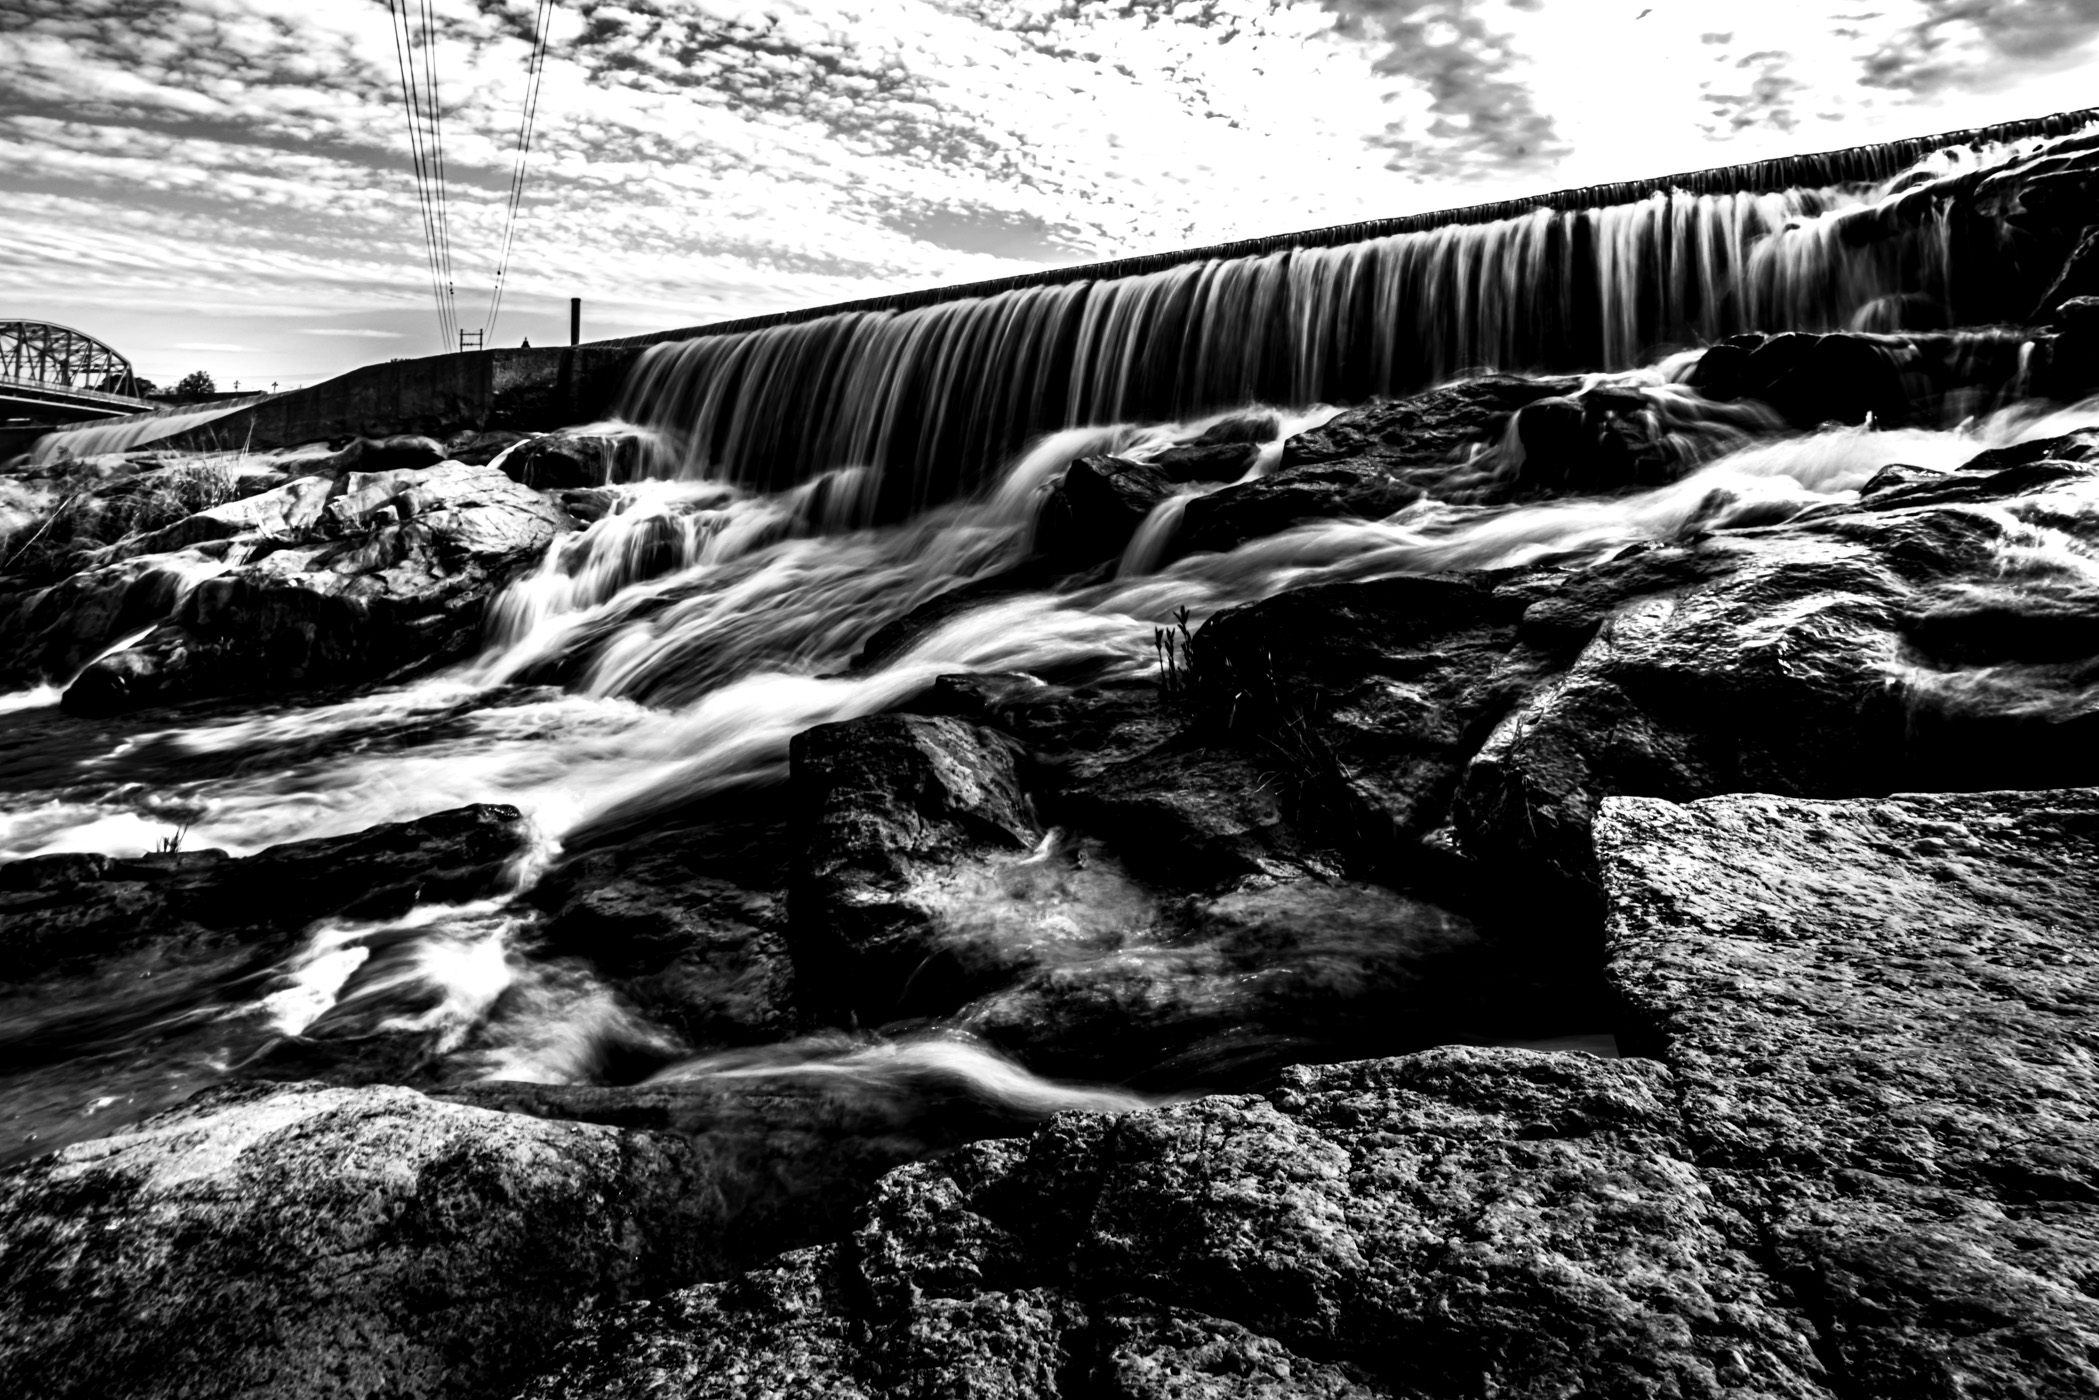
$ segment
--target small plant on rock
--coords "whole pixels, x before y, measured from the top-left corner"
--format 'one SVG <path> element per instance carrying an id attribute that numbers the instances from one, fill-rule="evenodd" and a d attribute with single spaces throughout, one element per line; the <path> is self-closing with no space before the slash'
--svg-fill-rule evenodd
<path id="1" fill-rule="evenodd" d="M 1162 701 L 1171 707 L 1184 709 L 1192 702 L 1197 682 L 1197 653 L 1194 633 L 1189 624 L 1190 610 L 1185 605 L 1176 610 L 1173 627 L 1155 627 L 1154 640 L 1159 672 L 1159 684 Z"/>

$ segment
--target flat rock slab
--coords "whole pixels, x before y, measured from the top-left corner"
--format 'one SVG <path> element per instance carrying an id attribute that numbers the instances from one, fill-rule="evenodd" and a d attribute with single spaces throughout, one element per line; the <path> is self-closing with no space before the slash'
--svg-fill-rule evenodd
<path id="1" fill-rule="evenodd" d="M 1828 802 L 1741 795 L 1680 805 L 1645 799 L 1608 799 L 1596 830 L 1611 912 L 1611 974 L 1679 1081 L 1686 1137 L 1720 1195 L 1757 1222 L 1778 1273 L 1817 1319 L 1841 1393 L 1858 1397 L 2099 1394 L 2099 915 L 2099 790 L 2067 789 Z"/>
<path id="2" fill-rule="evenodd" d="M 846 1243 L 785 1256 L 768 1269 L 603 1315 L 525 1393 L 533 1398 L 753 1395 L 752 1377 L 778 1377 L 779 1394 L 838 1396 L 1297 1396 L 1826 1395 L 1806 1324 L 1744 1249 L 1750 1227 L 1707 1189 L 1677 1136 L 1672 1074 L 1658 1063 L 1455 1047 L 1391 1060 L 1292 1070 L 1269 1096 L 1220 1096 L 1120 1117 L 1067 1114 L 1029 1140 L 985 1143 L 889 1175 Z"/>
<path id="3" fill-rule="evenodd" d="M 124 1134 L 73 1146 L 0 1179 L 0 1395 L 45 1397 L 254 1396 L 476 1396 L 532 1360 L 581 1310 L 661 1288 L 702 1271 L 719 1230 L 682 1137 L 552 1121 L 432 1100 L 410 1090 L 263 1085 L 212 1092 Z"/>
<path id="4" fill-rule="evenodd" d="M 783 1256 L 765 1269 L 600 1314 L 523 1393 L 529 1400 L 776 1393 L 819 1396 L 1412 1397 L 2063 1397 L 2099 1394 L 2099 1254 L 2094 995 L 2098 993 L 2099 791 L 2066 790 L 1837 801 L 1732 795 L 1690 804 L 1611 798 L 1596 825 L 1611 914 L 1611 969 L 1645 1059 L 1451 1047 L 1398 1058 L 1292 1070 L 1267 1095 L 1221 1096 L 1118 1116 L 1066 1114 L 1028 1139 L 987 1142 L 889 1174 L 844 1242 Z"/>

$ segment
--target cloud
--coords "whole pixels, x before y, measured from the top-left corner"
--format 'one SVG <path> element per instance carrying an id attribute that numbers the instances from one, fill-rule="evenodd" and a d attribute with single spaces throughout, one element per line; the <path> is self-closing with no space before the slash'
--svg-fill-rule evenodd
<path id="1" fill-rule="evenodd" d="M 1544 169 L 1567 152 L 1552 115 L 1537 105 L 1512 35 L 1489 25 L 1473 0 L 1329 0 L 1342 33 L 1377 38 L 1388 46 L 1373 71 L 1395 83 L 1389 99 L 1407 114 L 1394 119 L 1372 141 L 1388 151 L 1391 168 L 1415 174 L 1446 176 L 1492 168 L 1503 171 Z"/>
<path id="2" fill-rule="evenodd" d="M 310 336 L 345 338 L 388 339 L 403 339 L 403 333 L 395 331 L 366 328 L 320 328 L 306 327 L 299 329 L 297 333 Z"/>
<path id="3" fill-rule="evenodd" d="M 2099 0 L 1919 0 L 1923 16 L 1885 35 L 1860 61 L 1863 84 L 1925 98 L 1952 88 L 1986 86 L 2012 81 L 2038 67 L 2058 67 L 2081 60 L 2099 33 Z"/>
<path id="4" fill-rule="evenodd" d="M 172 348 L 180 350 L 217 353 L 235 353 L 244 354 L 256 352 L 243 345 L 211 342 L 185 342 L 175 342 Z"/>

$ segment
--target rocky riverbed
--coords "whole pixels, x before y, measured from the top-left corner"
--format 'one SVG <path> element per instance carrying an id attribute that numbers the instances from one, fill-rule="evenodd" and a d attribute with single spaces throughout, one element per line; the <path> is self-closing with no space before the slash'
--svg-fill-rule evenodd
<path id="1" fill-rule="evenodd" d="M 619 424 L 533 438 L 359 439 L 237 458 L 135 453 L 14 471 L 0 605 L 13 725 L 0 747 L 0 1025 L 10 1167 L 0 1179 L 0 1390 L 19 1395 L 491 1396 L 2070 1395 L 2094 1392 L 2094 844 L 2099 841 L 2099 416 L 2087 301 L 2014 332 L 1741 337 L 1677 364 L 1611 378 L 1482 377 L 1336 414 L 1252 409 L 1152 431 L 1066 436 L 1017 465 L 1003 492 L 895 524 L 840 523 L 844 478 L 773 496 L 651 477 L 650 437 Z"/>

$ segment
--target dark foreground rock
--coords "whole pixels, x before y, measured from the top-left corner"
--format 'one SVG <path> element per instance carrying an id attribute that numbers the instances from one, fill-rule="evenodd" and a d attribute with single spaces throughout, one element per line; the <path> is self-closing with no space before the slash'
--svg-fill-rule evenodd
<path id="1" fill-rule="evenodd" d="M 2069 1396 L 2099 1393 L 2099 1072 L 2099 945 L 2092 939 L 2092 911 L 2099 906 L 2099 791 L 2078 789 L 1821 803 L 1749 795 L 1686 805 L 1624 799 L 1607 803 L 1596 834 L 1610 897 L 1611 976 L 1626 997 L 1636 1038 L 1675 1068 L 1688 1137 L 1716 1193 L 1755 1222 L 1766 1260 L 1815 1321 L 1836 1392 L 1845 1396 Z"/>
<path id="2" fill-rule="evenodd" d="M 1677 1136 L 1669 1072 L 1658 1065 L 1510 1051 L 1445 1050 L 1399 1060 L 1295 1071 L 1268 1097 L 1223 1097 L 1118 1119 L 1069 1116 L 1028 1141 L 987 1144 L 889 1176 L 844 1245 L 790 1256 L 765 1271 L 607 1316 L 563 1350 L 561 1370 L 523 1392 L 529 1396 L 735 1395 L 757 1375 L 796 1376 L 782 1392 L 813 1395 L 1415 1396 L 1613 1394 L 1822 1394 L 1807 1326 L 1748 1257 L 1746 1224 L 1706 1191 Z"/>
<path id="3" fill-rule="evenodd" d="M 1111 1117 L 1068 1114 L 1028 1139 L 984 1143 L 889 1175 L 842 1243 L 790 1254 L 742 1277 L 599 1314 L 523 1397 L 734 1396 L 765 1388 L 813 1396 L 1532 1396 L 2065 1397 L 2093 1393 L 2099 1313 L 2090 1296 L 2099 1083 L 2089 1069 L 2099 957 L 2083 934 L 2099 881 L 2099 792 L 2067 791 L 1824 803 L 1765 797 L 1609 802 L 1598 834 L 1613 905 L 1610 967 L 1648 1060 L 1466 1048 L 1287 1072 L 1275 1090 Z"/>
<path id="4" fill-rule="evenodd" d="M 69 1148 L 0 1179 L 0 1392 L 19 1397 L 328 1396 L 475 1396 L 499 1393 L 581 1309 L 653 1292 L 716 1267 L 719 1205 L 691 1145 L 679 1136 L 538 1119 L 436 1101 L 407 1090 L 254 1085 L 215 1091 L 126 1133 Z"/>

